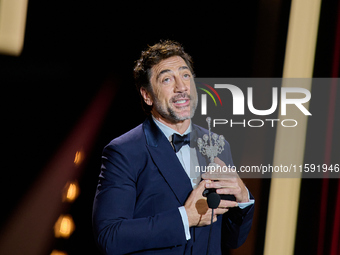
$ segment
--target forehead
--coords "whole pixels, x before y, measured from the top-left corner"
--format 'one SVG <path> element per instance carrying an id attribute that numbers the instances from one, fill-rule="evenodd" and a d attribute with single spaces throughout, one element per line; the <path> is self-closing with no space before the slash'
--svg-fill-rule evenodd
<path id="1" fill-rule="evenodd" d="M 185 66 L 187 67 L 187 65 L 185 61 L 179 56 L 173 56 L 163 60 L 151 68 L 152 72 L 152 75 L 157 75 L 163 70 L 168 69 L 174 71 L 179 69 L 180 67 Z"/>

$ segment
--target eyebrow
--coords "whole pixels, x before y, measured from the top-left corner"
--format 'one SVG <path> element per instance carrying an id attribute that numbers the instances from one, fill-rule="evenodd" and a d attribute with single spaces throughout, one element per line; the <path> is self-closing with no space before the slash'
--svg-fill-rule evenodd
<path id="1" fill-rule="evenodd" d="M 156 79 L 158 80 L 159 77 L 164 73 L 168 72 L 172 72 L 173 71 L 169 69 L 165 69 L 163 70 L 157 75 Z M 186 66 L 182 66 L 177 69 L 180 71 L 186 69 L 190 69 Z"/>

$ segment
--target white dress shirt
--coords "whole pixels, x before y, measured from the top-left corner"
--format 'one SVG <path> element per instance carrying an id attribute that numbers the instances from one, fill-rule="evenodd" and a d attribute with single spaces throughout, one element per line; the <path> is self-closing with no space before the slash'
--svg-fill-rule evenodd
<path id="1" fill-rule="evenodd" d="M 199 165 L 198 160 L 196 153 L 196 148 L 191 148 L 188 144 L 183 146 L 176 154 L 181 164 L 185 170 L 187 174 L 191 180 L 191 182 L 193 189 L 200 182 L 201 178 L 199 173 L 192 175 L 196 172 L 191 169 Z M 172 145 L 172 136 L 174 133 L 178 134 L 182 136 L 187 134 L 191 132 L 192 128 L 191 123 L 186 131 L 182 134 L 176 131 L 162 123 L 156 119 L 152 116 L 153 120 L 163 133 Z M 184 205 L 178 208 L 181 215 L 185 231 L 186 238 L 188 241 L 191 237 L 189 228 L 189 224 L 187 214 Z M 243 203 L 238 203 L 239 207 L 242 209 L 252 204 L 254 204 L 255 200 L 249 198 L 249 202 Z M 248 192 L 248 199 L 249 197 L 249 190 Z"/>

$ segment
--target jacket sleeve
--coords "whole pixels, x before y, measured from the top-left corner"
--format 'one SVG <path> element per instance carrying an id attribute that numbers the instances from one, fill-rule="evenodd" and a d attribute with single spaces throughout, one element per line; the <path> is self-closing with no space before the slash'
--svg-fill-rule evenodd
<path id="1" fill-rule="evenodd" d="M 254 204 L 253 204 L 243 209 L 237 208 L 231 208 L 227 213 L 223 215 L 222 222 L 222 248 L 230 248 L 234 249 L 240 247 L 246 240 L 251 228 L 252 224 L 253 217 L 254 211 Z M 251 193 L 249 198 L 254 199 Z"/>
<path id="2" fill-rule="evenodd" d="M 127 151 L 123 151 L 117 146 L 111 144 L 104 149 L 102 159 L 102 163 L 97 190 L 94 201 L 93 210 L 93 225 L 95 237 L 98 245 L 105 254 L 124 254 L 144 250 L 171 247 L 184 244 L 186 243 L 185 233 L 181 217 L 178 208 L 176 208 L 154 215 L 142 218 L 134 218 L 134 209 L 137 198 L 136 189 L 136 185 L 138 174 L 138 170 L 134 169 L 138 163 L 127 156 L 129 155 Z"/>
<path id="3" fill-rule="evenodd" d="M 222 249 L 226 248 L 230 248 L 234 249 L 239 247 L 245 242 L 248 235 L 250 231 L 252 224 L 254 209 L 255 204 L 252 204 L 243 209 L 237 208 L 231 208 L 228 212 L 223 215 L 222 222 L 222 232 L 221 234 L 222 238 L 221 242 L 222 246 Z M 226 148 L 224 156 L 225 162 L 233 166 L 233 162 L 229 143 L 226 141 Z M 250 199 L 254 199 L 253 195 L 249 191 Z"/>

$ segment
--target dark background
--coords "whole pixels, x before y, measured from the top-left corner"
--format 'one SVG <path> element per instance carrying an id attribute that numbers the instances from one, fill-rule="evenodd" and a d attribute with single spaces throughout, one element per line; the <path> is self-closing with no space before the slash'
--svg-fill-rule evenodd
<path id="1" fill-rule="evenodd" d="M 142 50 L 162 39 L 178 40 L 193 58 L 197 77 L 282 77 L 282 72 L 289 15 L 290 1 L 226 1 L 223 5 L 215 3 L 200 5 L 196 3 L 192 5 L 176 2 L 157 3 L 96 1 L 37 1 L 29 1 L 24 49 L 20 57 L 0 55 L 0 70 L 2 130 L 2 166 L 1 189 L 3 208 L 0 226 L 4 224 L 19 202 L 70 132 L 103 83 L 109 80 L 118 89 L 112 105 L 79 181 L 82 193 L 69 210 L 75 220 L 76 230 L 69 240 L 57 240 L 52 248 L 64 249 L 70 254 L 97 254 L 91 230 L 91 209 L 100 167 L 101 149 L 112 139 L 124 133 L 139 124 L 145 119 L 134 84 L 132 73 L 134 61 L 138 59 Z M 322 8 L 315 64 L 314 77 L 331 77 L 336 18 L 337 0 L 323 2 Z M 254 254 L 262 254 L 263 247 L 268 195 L 271 180 L 256 180 L 258 188 L 255 241 L 252 249 Z M 297 254 L 313 254 L 315 248 L 311 242 L 316 239 L 318 226 L 303 218 L 298 226 L 298 235 L 296 249 Z M 320 180 L 303 180 L 300 215 L 309 210 L 310 204 L 320 200 L 318 189 L 322 186 Z M 264 145 L 264 155 L 272 155 L 273 144 Z M 240 164 L 242 157 L 236 155 L 235 165 Z M 317 219 L 318 209 L 309 217 Z M 243 142 L 235 151 L 244 151 Z M 316 131 L 309 131 L 311 136 L 315 136 Z M 332 181 L 331 185 L 335 190 L 336 182 Z M 273 131 L 268 131 L 269 137 L 274 135 Z M 340 127 L 337 121 L 335 127 Z"/>

